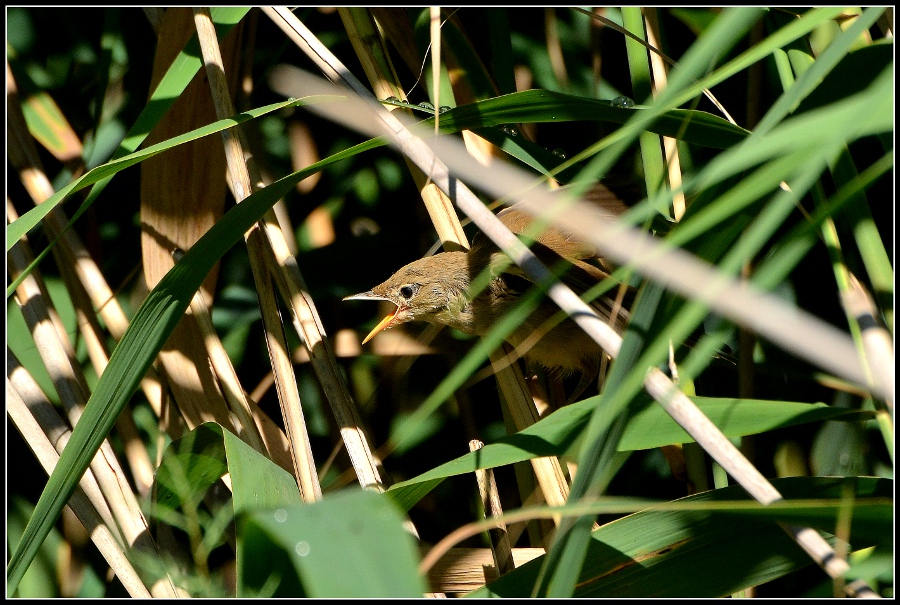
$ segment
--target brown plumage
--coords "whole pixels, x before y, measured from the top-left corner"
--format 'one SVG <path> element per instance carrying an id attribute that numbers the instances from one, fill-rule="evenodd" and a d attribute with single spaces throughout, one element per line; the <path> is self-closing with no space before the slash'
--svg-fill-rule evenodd
<path id="1" fill-rule="evenodd" d="M 533 283 L 497 249 L 489 239 L 478 234 L 469 252 L 445 252 L 417 260 L 403 267 L 385 281 L 366 292 L 347 297 L 343 300 L 386 300 L 397 306 L 394 313 L 384 318 L 362 342 L 367 342 L 382 330 L 411 321 L 422 321 L 449 326 L 470 334 L 484 335 L 504 316 L 513 310 L 519 298 Z M 602 352 L 598 345 L 571 320 L 553 321 L 560 309 L 545 296 L 536 309 L 506 338 L 519 354 L 561 376 L 577 371 L 581 373 L 581 381 L 572 397 L 578 396 L 598 375 Z M 551 270 L 565 260 L 566 271 L 561 279 L 580 295 L 608 276 L 608 271 L 594 248 L 551 226 L 543 231 L 531 245 L 532 250 Z M 619 332 L 623 331 L 628 318 L 627 309 L 615 306 L 612 299 L 605 296 L 595 300 L 591 306 Z M 532 217 L 514 206 L 499 213 L 498 217 L 512 231 L 521 236 L 532 222 Z M 478 275 L 489 266 L 492 275 L 486 288 L 472 298 L 469 288 Z"/>

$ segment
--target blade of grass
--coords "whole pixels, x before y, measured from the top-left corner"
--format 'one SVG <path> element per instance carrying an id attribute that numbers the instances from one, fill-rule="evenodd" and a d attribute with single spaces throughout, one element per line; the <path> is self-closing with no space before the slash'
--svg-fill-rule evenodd
<path id="1" fill-rule="evenodd" d="M 762 476 L 715 428 L 661 372 L 652 368 L 642 382 L 649 392 L 696 437 L 707 450 L 761 502 L 777 501 L 781 497 Z M 457 202 L 483 230 L 535 280 L 549 279 L 546 268 L 538 263 L 532 264 L 529 253 L 513 235 L 499 226 L 499 221 L 461 184 L 457 189 Z M 439 163 L 436 156 L 373 102 L 359 103 L 360 113 L 370 106 L 398 138 L 394 143 L 424 166 L 431 166 L 433 179 L 443 187 L 449 187 L 447 167 Z M 550 292 L 552 299 L 570 313 L 587 332 L 614 355 L 620 347 L 614 335 L 605 333 L 609 326 L 595 322 L 598 318 L 565 287 L 557 283 Z M 815 533 L 802 529 L 788 528 L 808 552 L 832 574 L 839 573 L 846 563 L 835 559 L 831 550 Z M 454 157 L 454 166 L 459 174 L 475 177 L 484 169 L 474 165 L 465 154 L 458 154 L 449 142 L 435 141 L 434 145 L 444 154 Z M 492 180 L 504 173 L 505 191 L 498 193 L 500 187 L 495 180 L 479 182 L 485 189 L 496 195 L 504 196 L 513 182 L 524 188 L 529 187 L 511 170 L 499 166 L 491 170 Z M 338 115 L 331 107 L 322 106 L 315 109 L 336 121 L 348 124 L 364 132 L 378 132 L 373 125 L 360 119 L 353 119 L 344 112 Z M 608 246 L 610 242 L 598 243 L 597 232 L 585 233 L 583 214 L 578 227 L 563 221 L 566 227 L 589 239 L 601 248 Z M 295 77 L 306 90 L 329 90 L 313 78 L 298 72 Z M 741 14 L 737 18 L 724 22 L 733 29 L 741 29 Z M 831 331 L 819 325 L 822 335 Z M 527 204 L 539 201 L 529 198 Z"/>
<path id="2" fill-rule="evenodd" d="M 707 89 L 723 81 L 816 28 L 823 22 L 834 18 L 842 13 L 843 8 L 810 9 L 795 21 L 779 30 L 726 64 L 706 76 L 700 77 L 709 67 L 709 57 L 719 56 L 718 42 L 709 38 L 708 33 L 701 37 L 679 64 L 679 69 L 673 70 L 666 91 L 658 97 L 652 111 L 636 119 L 636 127 L 645 128 L 667 109 L 676 107 L 693 99 Z M 619 138 L 610 136 L 570 159 L 572 163 L 578 162 L 609 146 L 619 143 Z M 602 161 L 595 159 L 584 174 L 604 174 L 608 170 L 609 158 Z M 619 137 L 625 137 L 628 133 L 622 130 Z"/>
<path id="3" fill-rule="evenodd" d="M 446 132 L 467 128 L 472 129 L 485 126 L 499 126 L 511 123 L 558 123 L 572 121 L 604 121 L 623 125 L 637 114 L 648 112 L 648 107 L 624 108 L 612 105 L 609 100 L 598 100 L 576 95 L 546 90 L 529 90 L 504 95 L 460 106 L 442 114 L 441 120 Z M 662 135 L 676 137 L 686 142 L 721 149 L 730 147 L 747 137 L 750 132 L 719 117 L 702 111 L 672 108 L 660 113 L 657 120 L 646 125 L 649 131 Z"/>
<path id="4" fill-rule="evenodd" d="M 569 454 L 578 445 L 596 400 L 578 402 L 560 409 L 531 427 L 486 445 L 476 453 L 467 454 L 436 467 L 418 476 L 394 485 L 386 492 L 406 511 L 445 478 L 472 472 L 478 469 L 498 467 L 524 461 L 534 457 Z M 857 420 L 861 417 L 859 413 L 846 409 L 833 408 L 822 403 L 812 404 L 798 402 L 713 398 L 694 396 L 690 397 L 727 437 L 737 437 L 761 433 L 778 428 L 831 419 Z M 616 450 L 622 452 L 646 449 L 679 443 L 693 442 L 692 438 L 658 406 L 650 406 L 642 409 L 629 418 Z"/>
<path id="5" fill-rule="evenodd" d="M 766 507 L 741 499 L 746 497 L 737 486 L 710 491 L 673 502 L 657 504 L 607 524 L 591 534 L 589 560 L 579 578 L 574 597 L 613 598 L 621 597 L 654 598 L 721 597 L 748 586 L 780 577 L 805 565 L 806 559 L 772 520 L 788 519 L 834 533 L 841 506 L 841 498 L 846 482 L 840 478 L 796 477 L 775 480 L 775 485 L 791 499 Z M 881 479 L 855 478 L 859 508 L 854 508 L 853 544 L 885 544 L 890 520 L 890 482 Z M 528 585 L 533 584 L 542 561 L 534 560 L 467 596 L 478 598 L 495 597 L 528 597 Z M 595 513 L 641 504 L 613 500 L 566 506 L 563 514 Z M 524 509 L 503 517 L 508 522 L 520 515 L 547 515 L 551 511 Z M 488 526 L 488 522 L 481 522 L 454 532 L 456 539 Z M 710 573 L 696 574 L 698 563 Z M 742 548 L 734 549 L 734 541 L 741 541 Z M 432 550 L 445 549 L 445 541 Z M 431 552 L 424 564 L 434 561 Z"/>
<path id="6" fill-rule="evenodd" d="M 21 541 L 10 558 L 7 569 L 7 580 L 11 591 L 15 588 L 59 514 L 77 482 L 143 376 L 183 314 L 194 294 L 211 268 L 274 203 L 302 179 L 330 164 L 350 157 L 381 142 L 369 141 L 323 160 L 305 169 L 287 176 L 249 197 L 232 209 L 196 243 L 150 293 L 135 315 L 128 329 L 111 356 L 109 365 L 97 385 L 73 434 L 39 500 Z"/>
<path id="7" fill-rule="evenodd" d="M 271 245 L 266 239 L 265 219 L 245 233 L 251 268 L 257 288 L 266 336 L 267 347 L 275 378 L 279 400 L 284 418 L 298 484 L 305 501 L 312 502 L 321 497 L 321 491 L 311 450 L 307 428 L 299 398 L 296 380 L 288 355 L 286 342 L 265 259 L 266 253 L 271 251 Z M 223 61 L 214 25 L 208 8 L 197 7 L 192 10 L 216 113 L 220 118 L 234 113 L 224 69 Z M 229 131 L 223 131 L 222 136 L 227 164 L 227 178 L 238 205 L 258 188 L 261 181 L 256 169 L 251 177 L 251 164 L 245 158 L 246 142 L 241 126 Z M 267 216 L 274 218 L 269 208 Z"/>
<path id="8" fill-rule="evenodd" d="M 411 146 L 415 143 L 411 140 L 407 140 L 403 142 L 406 143 L 404 144 Z M 478 206 L 474 205 L 469 209 L 474 212 L 480 212 L 477 210 Z M 437 174 L 435 178 L 438 178 L 443 179 L 445 175 L 441 174 Z M 364 129 L 366 130 L 368 129 L 364 126 L 360 126 Z M 485 225 L 488 222 L 485 216 Z M 510 250 L 512 247 L 512 242 L 510 242 Z M 342 119 L 343 116 L 339 118 L 337 119 Z M 460 201 L 461 206 L 462 205 L 462 201 Z M 489 187 L 485 187 L 489 189 L 491 188 Z M 468 199 L 466 202 L 468 204 Z"/>
<path id="9" fill-rule="evenodd" d="M 179 96 L 200 68 L 199 49 L 198 43 L 195 36 L 186 46 L 173 63 L 149 100 L 147 105 L 113 156 L 113 160 L 124 159 L 128 156 L 133 156 L 135 151 L 145 139 L 154 126 Z M 73 216 L 66 228 L 72 225 L 93 202 L 117 171 L 95 174 L 96 178 L 77 187 L 72 183 L 58 193 L 67 192 L 60 197 L 48 200 L 21 217 L 23 223 L 11 231 L 7 227 L 7 248 L 33 227 L 57 204 L 70 194 L 90 184 L 97 184 L 90 194 L 85 200 Z M 249 8 L 214 8 L 214 17 L 220 32 L 225 33 L 243 18 Z M 38 262 L 44 257 L 47 251 L 56 244 L 57 236 L 38 257 Z M 7 299 L 10 292 L 8 288 Z"/>
<path id="10" fill-rule="evenodd" d="M 600 470 L 610 462 L 622 429 L 621 413 L 643 383 L 646 365 L 632 365 L 623 359 L 623 363 L 615 363 L 607 387 L 592 415 L 578 461 L 580 472 L 575 476 L 570 494 L 570 501 L 575 501 L 594 493 L 599 484 Z M 605 174 L 625 149 L 629 142 L 642 133 L 643 123 L 651 122 L 654 115 L 662 112 L 668 102 L 712 64 L 711 59 L 719 56 L 741 36 L 759 16 L 755 12 L 734 10 L 722 13 L 712 26 L 709 32 L 694 43 L 677 69 L 672 72 L 668 88 L 659 95 L 656 103 L 646 116 L 636 116 L 628 123 L 634 125 L 634 129 L 622 128 L 621 140 L 613 143 L 604 153 L 597 155 L 581 173 L 592 176 Z M 565 518 L 544 561 L 532 591 L 532 595 L 567 597 L 572 595 L 586 556 L 590 529 L 590 517 Z M 635 317 L 640 317 L 642 313 L 654 314 L 658 299 L 657 287 L 650 285 L 636 303 Z M 640 339 L 634 330 L 627 330 L 624 346 L 627 353 L 631 354 L 632 348 Z M 629 385 L 616 387 L 621 381 Z"/>
<path id="11" fill-rule="evenodd" d="M 648 54 L 644 44 L 640 43 L 628 36 L 625 42 L 634 98 L 644 103 L 652 103 L 653 92 Z M 644 178 L 648 195 L 652 195 L 661 188 L 665 188 L 665 164 L 659 138 L 651 132 L 641 132 L 639 139 Z M 640 40 L 645 40 L 646 36 L 644 20 L 641 7 L 622 7 L 622 14 L 624 27 Z"/>
<path id="12" fill-rule="evenodd" d="M 221 131 L 243 122 L 295 104 L 305 102 L 292 99 L 242 113 L 232 118 L 222 120 L 125 156 L 97 167 L 75 180 L 38 206 L 25 213 L 7 227 L 7 251 L 24 235 L 35 226 L 57 205 L 73 193 L 110 177 L 120 171 L 139 163 L 176 145 Z M 83 205 L 69 222 L 70 226 L 85 208 Z M 15 288 L 13 283 L 7 290 L 7 298 Z M 38 257 L 38 262 L 49 250 L 49 246 Z"/>

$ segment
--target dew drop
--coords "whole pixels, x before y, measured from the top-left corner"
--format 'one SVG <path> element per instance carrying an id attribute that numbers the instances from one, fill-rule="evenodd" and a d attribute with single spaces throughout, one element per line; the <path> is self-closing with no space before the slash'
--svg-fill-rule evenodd
<path id="1" fill-rule="evenodd" d="M 277 509 L 274 513 L 274 517 L 277 522 L 281 523 L 287 520 L 288 514 L 285 509 Z"/>
<path id="2" fill-rule="evenodd" d="M 517 131 L 514 127 L 507 125 L 503 125 L 498 128 L 503 132 L 509 136 L 514 137 L 518 135 Z"/>
<path id="3" fill-rule="evenodd" d="M 451 107 L 449 106 L 440 106 L 440 113 L 444 113 L 451 110 Z"/>
<path id="4" fill-rule="evenodd" d="M 429 111 L 434 111 L 434 105 L 428 102 L 423 102 L 419 104 L 419 107 Z"/>
<path id="5" fill-rule="evenodd" d="M 624 96 L 619 96 L 614 99 L 610 102 L 612 107 L 625 108 L 633 108 L 635 104 L 633 100 L 628 97 Z"/>
<path id="6" fill-rule="evenodd" d="M 386 102 L 395 102 L 393 103 L 399 102 L 399 99 L 397 97 L 393 96 L 390 96 L 383 100 Z"/>
<path id="7" fill-rule="evenodd" d="M 299 541 L 295 546 L 295 551 L 299 556 L 303 557 L 307 556 L 310 552 L 310 545 L 304 541 Z"/>
<path id="8" fill-rule="evenodd" d="M 565 151 L 561 148 L 557 148 L 552 150 L 552 153 L 556 156 L 562 159 L 566 159 L 566 155 Z"/>

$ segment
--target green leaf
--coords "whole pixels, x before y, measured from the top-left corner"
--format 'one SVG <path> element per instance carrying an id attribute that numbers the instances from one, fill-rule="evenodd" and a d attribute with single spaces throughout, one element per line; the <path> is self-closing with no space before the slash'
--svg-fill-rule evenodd
<path id="1" fill-rule="evenodd" d="M 149 134 L 152 129 L 180 96 L 202 66 L 201 54 L 197 37 L 193 35 L 171 65 L 157 85 L 146 106 L 131 128 L 114 156 L 114 159 L 135 151 Z M 209 12 L 216 27 L 217 36 L 221 39 L 249 12 L 250 7 L 212 7 Z"/>
<path id="2" fill-rule="evenodd" d="M 829 406 L 823 403 L 806 403 L 783 401 L 757 400 L 730 398 L 712 398 L 695 396 L 691 398 L 711 421 L 728 437 L 736 437 L 761 433 L 779 428 L 839 418 L 843 420 L 856 420 L 866 418 L 868 414 Z M 694 441 L 660 406 L 652 405 L 645 408 L 629 421 L 619 446 L 620 451 L 638 450 Z"/>
<path id="3" fill-rule="evenodd" d="M 7 597 L 42 598 L 60 597 L 57 578 L 59 562 L 59 551 L 62 541 L 59 532 L 54 528 L 50 533 L 46 542 L 42 547 L 35 561 L 23 578 L 21 583 L 16 590 L 8 590 Z M 27 520 L 32 513 L 31 506 L 20 497 L 16 497 L 8 506 L 7 513 L 7 548 L 12 551 L 19 541 L 24 529 Z"/>
<path id="4" fill-rule="evenodd" d="M 199 70 L 202 64 L 200 57 L 199 43 L 195 34 L 175 59 L 160 81 L 144 109 L 113 155 L 113 161 L 131 155 L 142 144 L 152 129 L 172 106 Z M 66 226 L 67 230 L 95 200 L 116 173 L 133 164 L 126 164 L 108 173 L 98 172 L 103 166 L 98 167 L 67 186 L 18 219 L 7 227 L 7 250 L 70 194 L 92 184 L 96 185 Z M 250 8 L 232 7 L 214 7 L 210 10 L 219 38 L 224 37 L 248 12 Z M 16 286 L 43 258 L 56 243 L 59 235 L 7 289 L 7 299 Z M 31 120 L 28 127 L 34 132 L 39 132 L 43 129 Z M 88 181 L 87 177 L 93 173 L 96 178 Z M 51 124 L 43 127 L 53 128 Z"/>
<path id="5" fill-rule="evenodd" d="M 382 144 L 375 139 L 331 156 L 300 171 L 287 176 L 246 198 L 223 216 L 158 283 L 138 310 L 122 339 L 112 353 L 109 363 L 86 406 L 81 419 L 73 431 L 70 439 L 36 506 L 34 515 L 27 526 L 22 540 L 8 562 L 7 577 L 9 586 L 14 589 L 105 437 L 188 306 L 191 299 L 212 267 L 275 202 L 293 188 L 296 183 L 326 166 Z"/>
<path id="6" fill-rule="evenodd" d="M 261 596 L 332 598 L 420 598 L 427 589 L 417 570 L 418 555 L 414 538 L 405 530 L 403 517 L 393 504 L 375 493 L 353 489 L 327 496 L 314 504 L 283 507 L 273 511 L 254 511 L 244 516 L 240 525 L 243 546 L 239 550 L 239 597 Z"/>
<path id="7" fill-rule="evenodd" d="M 223 542 L 224 533 L 236 514 L 247 511 L 299 504 L 301 500 L 296 481 L 292 475 L 258 452 L 235 435 L 216 423 L 205 423 L 171 443 L 164 453 L 155 480 L 151 515 L 159 522 L 183 529 L 191 536 L 194 556 L 205 560 L 211 551 Z M 218 506 L 210 517 L 207 511 L 201 512 L 201 506 L 210 487 L 228 473 L 233 496 L 224 506 Z M 237 535 L 237 546 L 240 551 L 242 536 Z M 152 563 L 148 563 L 144 569 L 152 569 Z"/>
<path id="8" fill-rule="evenodd" d="M 603 121 L 622 125 L 638 113 L 646 110 L 642 107 L 624 108 L 612 106 L 610 101 L 593 99 L 546 90 L 529 90 L 509 94 L 457 107 L 440 115 L 441 127 L 453 131 L 508 124 L 537 123 L 550 123 L 576 121 Z M 649 131 L 676 138 L 694 144 L 723 149 L 733 146 L 748 136 L 749 132 L 717 116 L 698 110 L 672 109 L 662 114 L 657 120 L 647 127 Z"/>
<path id="9" fill-rule="evenodd" d="M 35 139 L 57 157 L 65 157 L 69 156 L 80 147 L 80 143 L 75 137 L 65 117 L 49 93 L 45 91 L 39 91 L 22 101 L 22 109 L 29 131 Z"/>
<path id="10" fill-rule="evenodd" d="M 208 488 L 226 473 L 230 473 L 233 492 L 233 505 L 235 513 L 260 508 L 270 508 L 295 504 L 301 501 L 296 482 L 292 475 L 258 452 L 231 432 L 216 423 L 204 423 L 169 445 L 164 454 L 156 478 L 154 507 L 159 516 L 163 516 L 182 507 L 186 499 L 202 496 Z"/>
<path id="11" fill-rule="evenodd" d="M 478 469 L 497 467 L 540 457 L 564 455 L 572 451 L 584 428 L 596 403 L 596 397 L 561 408 L 527 429 L 487 445 L 478 451 L 461 456 L 412 479 L 395 484 L 386 492 L 406 511 L 445 478 L 473 472 Z M 695 403 L 727 437 L 737 437 L 805 423 L 836 419 L 856 419 L 862 417 L 861 413 L 841 408 L 833 408 L 821 403 L 812 404 L 795 402 L 722 398 L 691 397 Z M 694 441 L 660 406 L 654 404 L 646 407 L 629 420 L 618 446 L 619 452 L 645 449 Z"/>
<path id="12" fill-rule="evenodd" d="M 72 194 L 88 186 L 110 177 L 121 171 L 178 145 L 210 135 L 279 109 L 298 103 L 296 100 L 288 100 L 248 111 L 231 118 L 224 119 L 161 142 L 139 151 L 111 161 L 93 169 L 77 179 L 31 210 L 21 216 L 7 227 L 7 251 L 11 248 L 18 240 L 34 227 L 58 204 Z"/>
<path id="13" fill-rule="evenodd" d="M 766 507 L 751 501 L 741 487 L 732 486 L 677 500 L 678 505 L 697 505 L 689 509 L 666 510 L 666 504 L 633 514 L 604 525 L 593 532 L 573 596 L 593 598 L 708 598 L 723 597 L 748 587 L 772 580 L 792 571 L 811 564 L 810 558 L 774 520 L 778 520 L 833 532 L 844 488 L 853 487 L 852 548 L 857 549 L 876 544 L 891 544 L 893 533 L 892 481 L 867 477 L 836 478 L 798 477 L 772 481 L 788 500 L 804 500 L 799 504 L 785 503 Z M 487 586 L 468 595 L 474 597 L 526 597 L 530 595 L 544 557 L 540 557 L 503 576 Z M 748 502 L 746 507 L 735 506 L 741 500 Z M 828 499 L 815 504 L 809 499 Z"/>

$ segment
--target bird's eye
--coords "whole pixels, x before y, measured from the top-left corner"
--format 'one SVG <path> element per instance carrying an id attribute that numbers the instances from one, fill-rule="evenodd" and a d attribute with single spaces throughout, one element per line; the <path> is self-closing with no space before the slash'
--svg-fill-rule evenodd
<path id="1" fill-rule="evenodd" d="M 406 285 L 400 288 L 400 295 L 406 299 L 410 299 L 413 295 L 415 291 L 412 285 Z"/>

